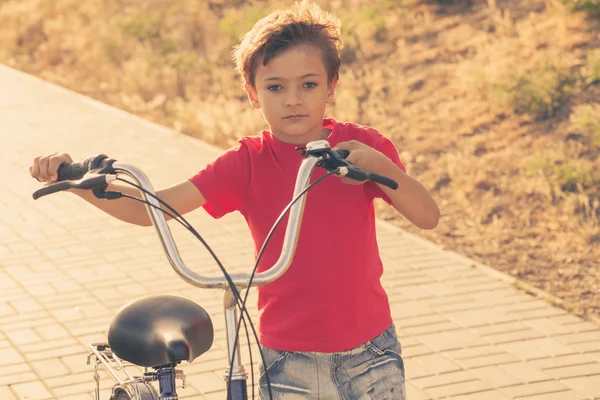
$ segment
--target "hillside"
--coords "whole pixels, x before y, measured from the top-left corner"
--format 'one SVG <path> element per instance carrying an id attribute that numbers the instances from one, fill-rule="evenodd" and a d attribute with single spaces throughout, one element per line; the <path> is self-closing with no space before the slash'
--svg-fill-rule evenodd
<path id="1" fill-rule="evenodd" d="M 453 0 L 323 0 L 317 2 L 342 18 L 345 44 L 341 82 L 329 116 L 375 126 L 395 142 L 410 173 L 428 187 L 443 211 L 438 229 L 422 233 L 382 206 L 379 215 L 414 233 L 516 277 L 565 301 L 560 305 L 581 316 L 598 320 L 600 311 L 600 43 L 598 19 L 600 0 L 490 0 L 486 1 Z M 232 44 L 270 7 L 291 1 L 201 0 L 1 0 L 0 5 L 0 61 L 99 100 L 226 148 L 235 143 L 238 136 L 255 134 L 265 127 L 261 115 L 249 107 L 230 58 Z"/>

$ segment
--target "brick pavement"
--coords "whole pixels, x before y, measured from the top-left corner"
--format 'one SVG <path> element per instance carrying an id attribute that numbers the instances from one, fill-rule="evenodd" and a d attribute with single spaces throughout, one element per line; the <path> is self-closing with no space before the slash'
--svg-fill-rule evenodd
<path id="1" fill-rule="evenodd" d="M 86 365 L 87 343 L 104 340 L 111 316 L 126 301 L 153 293 L 177 293 L 201 304 L 210 312 L 218 332 L 213 349 L 192 364 L 184 365 L 189 387 L 180 391 L 182 399 L 224 399 L 225 351 L 220 291 L 193 289 L 177 278 L 162 255 L 152 229 L 129 226 L 112 219 L 68 193 L 33 201 L 30 194 L 40 185 L 28 176 L 27 168 L 34 156 L 57 150 L 68 151 L 76 158 L 100 151 L 143 168 L 158 188 L 186 178 L 218 152 L 215 148 L 0 65 L 0 145 L 2 149 L 0 184 L 0 355 L 0 399 L 47 399 L 76 400 L 93 398 L 93 367 Z M 392 302 L 393 314 L 403 346 L 407 375 L 407 389 L 410 400 L 444 399 L 469 400 L 531 399 L 564 400 L 600 399 L 600 328 L 515 289 L 508 277 L 381 222 L 378 231 L 386 271 L 383 280 Z M 247 229 L 239 216 L 228 216 L 216 222 L 199 210 L 189 217 L 233 272 L 251 265 L 252 255 Z M 200 273 L 218 272 L 205 253 L 181 229 L 173 228 L 185 261 Z M 102 395 L 107 399 L 112 381 L 102 374 Z"/>

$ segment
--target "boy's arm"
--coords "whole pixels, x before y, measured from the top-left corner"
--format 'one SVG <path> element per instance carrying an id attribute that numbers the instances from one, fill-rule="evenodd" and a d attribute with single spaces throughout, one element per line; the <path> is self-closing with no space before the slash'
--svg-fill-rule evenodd
<path id="1" fill-rule="evenodd" d="M 422 229 L 433 229 L 437 226 L 439 219 L 440 211 L 437 205 L 425 187 L 415 179 L 403 171 L 387 157 L 383 156 L 387 160 L 384 160 L 370 171 L 390 178 L 398 183 L 398 188 L 395 190 L 383 185 L 378 185 L 390 199 L 394 207 L 406 218 L 416 226 Z"/>
<path id="2" fill-rule="evenodd" d="M 103 211 L 116 218 L 126 222 L 141 226 L 149 226 L 152 224 L 146 206 L 141 202 L 126 198 L 122 198 L 114 200 L 100 199 L 96 198 L 91 191 L 87 190 L 73 189 L 72 192 Z M 182 215 L 202 206 L 206 203 L 205 198 L 192 182 L 186 180 L 167 188 L 159 190 L 155 193 L 159 198 L 168 204 Z M 111 183 L 107 189 L 109 191 L 114 191 L 140 198 L 142 197 L 141 192 L 137 189 L 128 185 Z M 171 217 L 164 215 L 168 221 Z M 163 209 L 168 210 L 163 205 Z"/>
<path id="3" fill-rule="evenodd" d="M 350 151 L 347 160 L 365 171 L 379 174 L 390 178 L 398 183 L 398 188 L 394 190 L 382 185 L 377 184 L 390 199 L 394 207 L 406 218 L 416 226 L 422 229 L 433 229 L 438 225 L 440 210 L 426 188 L 416 180 L 400 169 L 395 163 L 382 153 L 371 147 L 358 141 L 353 140 L 348 142 L 339 143 L 335 148 Z M 344 178 L 345 182 L 350 183 L 350 179 Z"/>
<path id="4" fill-rule="evenodd" d="M 124 198 L 109 200 L 96 198 L 90 190 L 84 190 L 72 189 L 71 191 L 103 211 L 116 218 L 129 223 L 142 226 L 151 226 L 151 220 L 148 214 L 145 204 L 135 200 Z M 184 214 L 204 205 L 206 201 L 204 197 L 192 182 L 186 180 L 165 189 L 157 191 L 156 195 L 180 213 Z M 29 169 L 31 176 L 41 182 L 52 183 L 57 180 L 57 170 L 62 163 L 73 163 L 72 157 L 65 153 L 53 153 L 46 156 L 35 158 Z M 125 184 L 111 183 L 106 190 L 119 192 L 136 197 L 141 198 L 141 192 L 137 189 Z M 167 219 L 171 218 L 165 215 Z"/>

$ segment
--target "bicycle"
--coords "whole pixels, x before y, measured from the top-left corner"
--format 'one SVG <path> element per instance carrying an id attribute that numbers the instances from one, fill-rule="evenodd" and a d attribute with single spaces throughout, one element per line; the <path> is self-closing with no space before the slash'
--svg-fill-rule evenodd
<path id="1" fill-rule="evenodd" d="M 57 182 L 37 190 L 33 195 L 33 199 L 72 188 L 92 190 L 96 197 L 110 199 L 125 197 L 122 193 L 106 191 L 109 183 L 119 179 L 140 189 L 143 199 L 126 196 L 144 202 L 170 264 L 179 276 L 190 284 L 202 288 L 219 288 L 224 290 L 224 309 L 229 365 L 225 377 L 229 400 L 247 400 L 247 374 L 242 363 L 238 338 L 241 323 L 246 315 L 254 332 L 254 328 L 245 306 L 249 288 L 270 283 L 282 276 L 290 265 L 296 250 L 307 191 L 332 174 L 344 176 L 360 181 L 370 180 L 396 189 L 398 184 L 387 177 L 363 171 L 345 160 L 349 151 L 333 151 L 326 140 L 318 140 L 298 148 L 304 158 L 298 172 L 292 200 L 274 224 L 258 256 L 252 273 L 229 274 L 200 235 L 173 209 L 157 197 L 149 180 L 140 169 L 132 165 L 119 162 L 104 155 L 90 156 L 83 161 L 59 166 Z M 87 363 L 95 356 L 94 378 L 96 382 L 95 397 L 100 400 L 100 385 L 99 366 L 103 365 L 116 382 L 111 391 L 111 400 L 178 400 L 176 380 L 181 379 L 185 389 L 185 374 L 176 367 L 183 361 L 191 362 L 211 348 L 214 332 L 210 316 L 201 306 L 185 298 L 168 295 L 151 295 L 131 302 L 122 307 L 112 321 L 108 333 L 108 342 L 90 344 Z M 181 223 L 205 245 L 223 272 L 223 276 L 207 277 L 196 274 L 183 263 L 165 218 L 165 213 Z M 272 267 L 262 272 L 256 273 L 259 260 L 273 232 L 289 210 L 289 217 L 280 258 Z M 309 184 L 312 172 L 317 166 L 325 168 L 328 173 Z M 133 376 L 127 369 L 127 363 L 145 368 L 142 376 Z M 137 183 L 116 176 L 126 174 Z M 243 300 L 240 295 L 240 289 L 248 289 Z M 150 382 L 158 381 L 158 392 Z M 169 210 L 161 208 L 161 204 Z"/>

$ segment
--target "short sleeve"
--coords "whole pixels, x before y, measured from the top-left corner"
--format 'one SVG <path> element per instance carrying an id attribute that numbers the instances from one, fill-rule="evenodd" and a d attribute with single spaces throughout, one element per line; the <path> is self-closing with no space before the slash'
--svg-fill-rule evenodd
<path id="1" fill-rule="evenodd" d="M 371 146 L 382 153 L 395 163 L 400 169 L 406 173 L 406 167 L 402 162 L 395 146 L 391 140 L 375 131 L 374 134 L 374 140 Z M 372 182 L 368 182 L 365 184 L 369 195 L 373 198 L 383 198 L 388 204 L 392 204 L 391 200 L 378 185 Z"/>
<path id="2" fill-rule="evenodd" d="M 243 199 L 249 184 L 249 154 L 248 147 L 241 141 L 239 145 L 226 151 L 211 161 L 202 169 L 189 179 L 195 185 L 206 200 L 204 208 L 212 217 L 219 218 L 233 211 L 240 211 L 244 203 Z"/>

